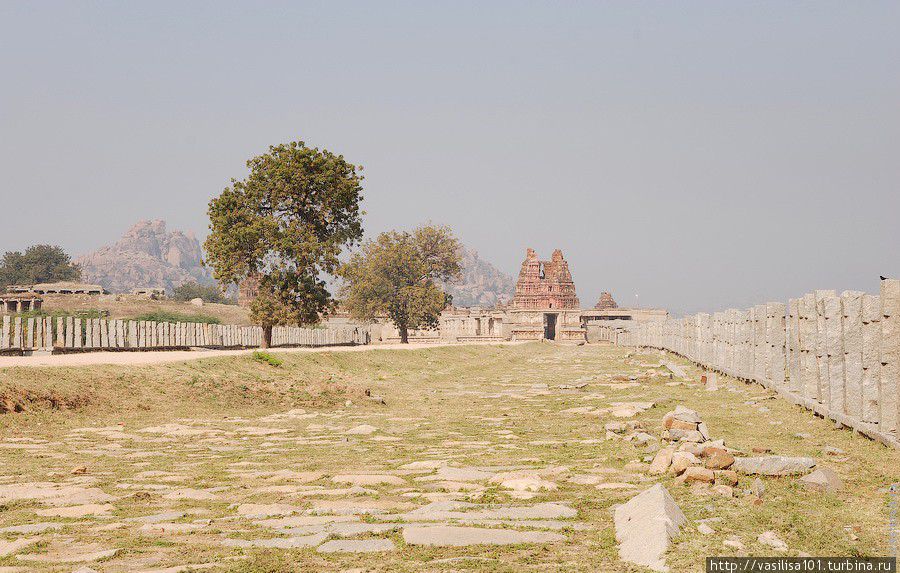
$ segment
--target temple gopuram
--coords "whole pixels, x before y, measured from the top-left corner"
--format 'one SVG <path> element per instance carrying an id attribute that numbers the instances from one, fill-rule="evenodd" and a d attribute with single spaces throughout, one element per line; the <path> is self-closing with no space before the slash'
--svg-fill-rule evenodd
<path id="1" fill-rule="evenodd" d="M 575 285 L 566 261 L 560 249 L 554 250 L 550 260 L 539 260 L 535 251 L 529 247 L 526 251 L 526 257 L 521 266 L 514 297 L 509 307 L 510 323 L 510 336 L 512 340 L 553 340 L 586 341 L 586 330 L 580 318 L 579 300 L 576 294 Z"/>
<path id="2" fill-rule="evenodd" d="M 526 257 L 521 266 L 514 297 L 511 306 L 517 309 L 579 309 L 579 300 L 575 291 L 575 287 L 567 262 L 564 258 L 561 250 L 555 249 L 549 261 L 538 260 L 536 252 L 529 247 L 526 252 Z"/>

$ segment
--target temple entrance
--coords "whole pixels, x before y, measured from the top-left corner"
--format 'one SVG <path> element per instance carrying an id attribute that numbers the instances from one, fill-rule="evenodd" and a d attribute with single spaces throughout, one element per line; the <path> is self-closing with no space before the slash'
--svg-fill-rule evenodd
<path id="1" fill-rule="evenodd" d="M 558 314 L 554 313 L 544 313 L 544 338 L 548 340 L 556 340 L 556 330 L 557 320 Z"/>

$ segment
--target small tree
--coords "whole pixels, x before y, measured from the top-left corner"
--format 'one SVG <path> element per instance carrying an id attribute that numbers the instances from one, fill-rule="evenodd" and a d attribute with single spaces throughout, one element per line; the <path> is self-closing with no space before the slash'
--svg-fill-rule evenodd
<path id="1" fill-rule="evenodd" d="M 308 147 L 301 141 L 269 147 L 269 153 L 248 160 L 250 175 L 242 181 L 235 181 L 209 204 L 210 234 L 205 242 L 207 260 L 219 282 L 235 285 L 250 276 L 258 280 L 259 294 L 250 307 L 252 319 L 263 327 L 263 346 L 270 346 L 272 327 L 281 324 L 308 324 L 316 322 L 332 308 L 333 301 L 326 287 L 325 276 L 334 273 L 339 263 L 338 257 L 344 247 L 354 245 L 362 235 L 359 205 L 361 198 L 361 169 L 328 151 Z"/>
<path id="2" fill-rule="evenodd" d="M 341 290 L 342 302 L 354 318 L 370 321 L 386 315 L 398 329 L 402 343 L 408 343 L 409 329 L 432 328 L 437 326 L 441 311 L 451 303 L 451 297 L 437 284 L 458 279 L 461 272 L 459 243 L 449 228 L 427 225 L 416 229 L 413 233 L 392 231 L 380 234 L 375 240 L 364 244 L 361 252 L 355 253 L 346 264 L 341 267 L 340 276 L 345 280 Z"/>
<path id="3" fill-rule="evenodd" d="M 5 289 L 8 285 L 19 284 L 26 284 L 30 285 L 43 282 L 74 281 L 80 280 L 81 272 L 80 266 L 72 263 L 70 256 L 59 246 L 41 244 L 28 247 L 24 252 L 6 252 L 0 264 L 0 288 Z"/>
<path id="4" fill-rule="evenodd" d="M 202 285 L 195 281 L 184 283 L 174 288 L 172 298 L 177 301 L 189 301 L 196 298 L 199 298 L 208 303 L 234 304 L 235 300 L 227 298 L 220 288 L 215 285 Z"/>

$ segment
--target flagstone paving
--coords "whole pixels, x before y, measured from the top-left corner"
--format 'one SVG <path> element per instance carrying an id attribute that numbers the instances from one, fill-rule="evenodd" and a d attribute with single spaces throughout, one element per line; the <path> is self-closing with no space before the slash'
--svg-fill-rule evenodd
<path id="1" fill-rule="evenodd" d="M 686 385 L 674 387 L 656 352 L 633 356 L 621 348 L 538 345 L 459 352 L 455 363 L 446 362 L 451 350 L 421 350 L 427 358 L 418 371 L 357 374 L 385 403 L 349 401 L 336 407 L 291 408 L 254 415 L 228 411 L 217 417 L 117 421 L 114 411 L 95 426 L 70 427 L 53 420 L 45 426 L 30 424 L 15 435 L 0 435 L 0 570 L 75 571 L 82 565 L 98 572 L 153 571 L 275 571 L 294 566 L 299 570 L 425 571 L 444 570 L 619 570 L 611 509 L 659 481 L 666 484 L 691 521 L 718 516 L 715 535 L 703 535 L 690 525 L 667 559 L 674 570 L 702 570 L 693 560 L 704 554 L 739 554 L 722 546 L 722 539 L 737 534 L 758 553 L 765 551 L 751 522 L 781 508 L 791 519 L 815 513 L 803 504 L 821 499 L 785 480 L 767 483 L 774 491 L 762 509 L 738 497 L 726 500 L 674 482 L 674 476 L 651 476 L 643 471 L 657 449 L 661 415 L 683 402 L 702 412 L 713 433 L 732 447 L 747 450 L 759 444 L 773 445 L 785 455 L 811 455 L 827 441 L 848 451 L 845 475 L 878 447 L 779 401 L 770 402 L 784 427 L 759 424 L 760 414 L 748 399 L 766 392 L 720 376 L 718 392 L 707 392 L 699 383 L 699 371 L 680 360 Z M 878 502 L 854 497 L 846 512 L 830 501 L 837 523 L 823 532 L 831 545 L 876 554 L 885 546 L 880 537 L 862 532 L 848 538 L 843 526 L 884 516 Z M 778 530 L 795 554 L 818 547 L 787 526 Z M 860 487 L 874 489 L 898 476 L 876 467 Z M 803 441 L 793 437 L 801 429 L 817 438 Z M 390 355 L 374 354 L 381 364 L 390 364 Z"/>

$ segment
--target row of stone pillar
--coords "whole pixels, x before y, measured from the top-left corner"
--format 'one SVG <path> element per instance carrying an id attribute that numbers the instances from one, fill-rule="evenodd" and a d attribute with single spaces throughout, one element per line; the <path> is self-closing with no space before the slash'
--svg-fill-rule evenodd
<path id="1" fill-rule="evenodd" d="M 36 350 L 57 348 L 78 350 L 89 349 L 148 349 L 190 347 L 259 347 L 262 342 L 262 329 L 256 326 L 180 323 L 68 317 L 16 317 L 4 316 L 0 328 L 0 349 Z M 276 327 L 273 337 L 273 345 L 301 345 L 316 346 L 340 344 L 364 344 L 368 342 L 367 337 L 356 329 L 307 329 L 296 327 Z"/>
<path id="2" fill-rule="evenodd" d="M 882 280 L 879 296 L 856 291 L 818 290 L 784 303 L 767 303 L 745 310 L 732 309 L 711 314 L 701 313 L 678 320 L 633 325 L 619 337 L 619 344 L 655 347 L 676 352 L 706 367 L 743 379 L 758 382 L 786 394 L 837 419 L 845 419 L 878 426 L 879 431 L 896 433 L 900 419 L 900 279 Z"/>

